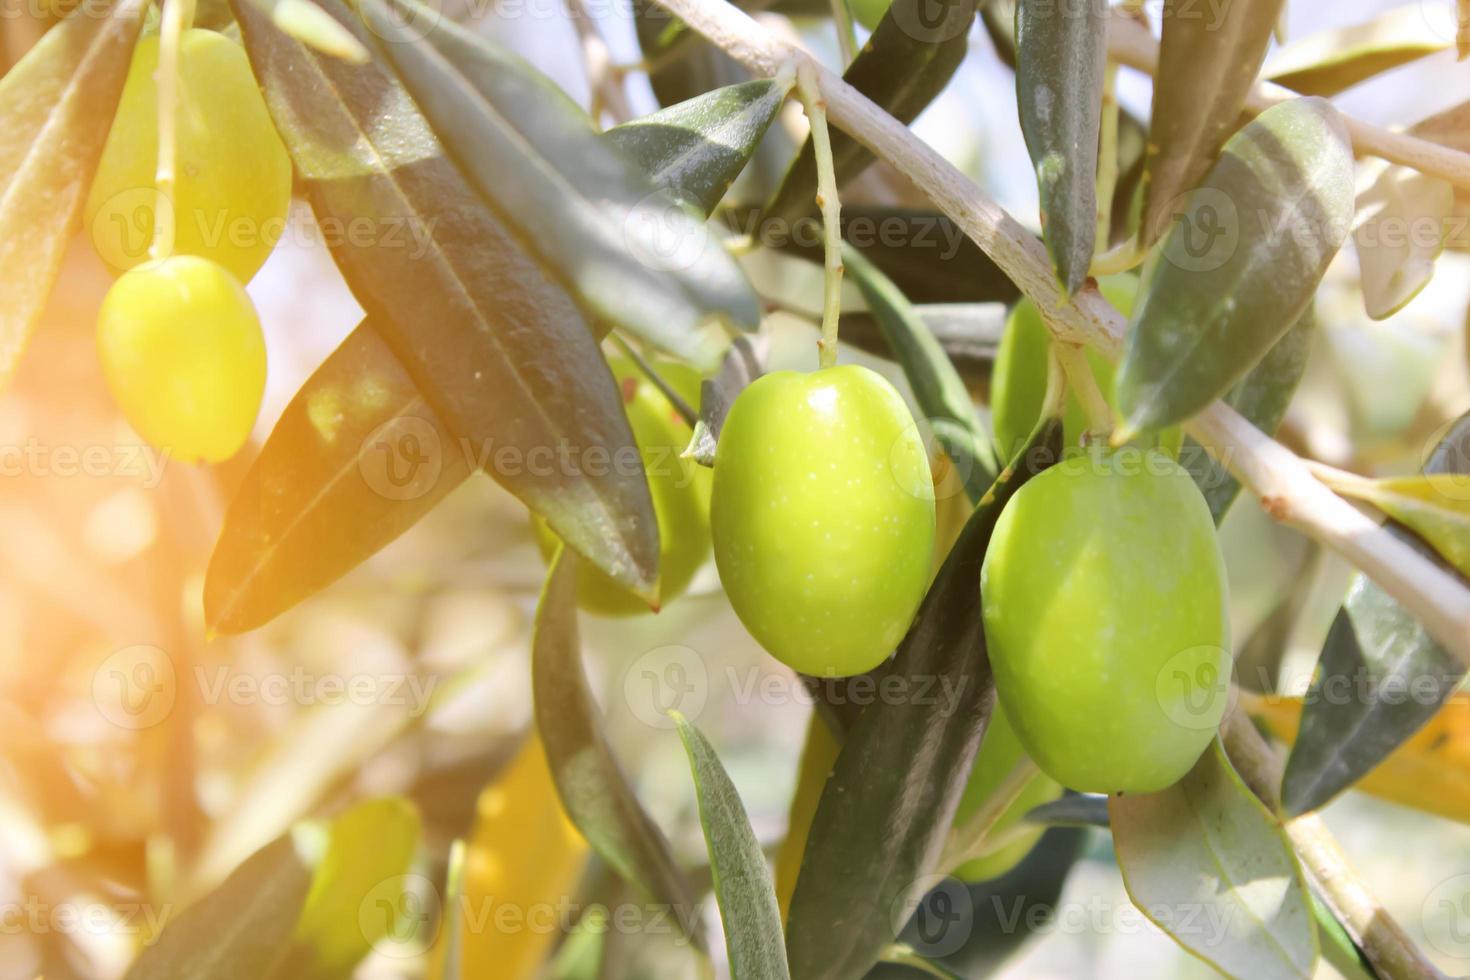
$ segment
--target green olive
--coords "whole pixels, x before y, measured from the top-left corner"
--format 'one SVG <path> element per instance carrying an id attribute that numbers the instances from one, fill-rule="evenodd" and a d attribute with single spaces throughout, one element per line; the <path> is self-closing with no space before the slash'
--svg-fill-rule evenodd
<path id="1" fill-rule="evenodd" d="M 890 655 L 909 627 L 928 584 L 936 523 L 933 487 L 926 450 L 904 400 L 885 379 L 862 366 L 840 366 L 806 374 L 778 372 L 761 377 L 739 395 L 725 421 L 717 443 L 711 516 L 715 555 L 723 585 L 739 618 L 767 651 L 795 670 L 818 676 L 845 676 L 869 670 Z"/>
<path id="2" fill-rule="evenodd" d="M 1153 792 L 1171 785 L 1193 765 L 1215 734 L 1226 703 L 1230 663 L 1225 569 L 1209 508 L 1187 472 L 1161 451 L 1126 447 L 1114 453 L 1096 450 L 1070 458 L 1032 479 L 1020 489 L 999 518 L 981 573 L 981 594 L 986 636 L 1000 698 L 1023 746 L 1044 772 L 1071 789 L 1098 792 Z"/>

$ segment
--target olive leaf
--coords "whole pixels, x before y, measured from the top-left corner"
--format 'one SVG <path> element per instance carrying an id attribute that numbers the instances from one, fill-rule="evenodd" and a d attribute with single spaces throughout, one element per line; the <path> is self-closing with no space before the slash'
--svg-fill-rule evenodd
<path id="1" fill-rule="evenodd" d="M 565 547 L 557 546 L 538 605 L 532 644 L 532 687 L 536 723 L 564 810 L 592 847 L 623 879 L 638 887 L 648 898 L 671 908 L 685 934 L 701 948 L 706 947 L 694 897 L 673 856 L 670 843 L 638 801 L 621 766 L 605 738 L 582 664 L 576 609 L 576 556 Z"/>
<path id="2" fill-rule="evenodd" d="M 273 23 L 288 35 L 324 54 L 359 64 L 365 63 L 372 57 L 365 46 L 347 29 L 312 0 L 250 0 L 268 13 Z"/>
<path id="3" fill-rule="evenodd" d="M 876 29 L 843 74 L 844 80 L 900 121 L 908 124 L 944 89 L 968 52 L 968 31 L 975 17 L 976 0 L 894 0 Z M 791 227 L 816 210 L 817 173 L 813 144 L 808 137 L 762 214 L 764 222 L 782 227 Z M 861 173 L 873 160 L 872 153 L 847 134 L 834 132 L 830 135 L 833 164 L 839 187 Z"/>
<path id="4" fill-rule="evenodd" d="M 1287 762 L 1282 787 L 1283 809 L 1292 816 L 1314 810 L 1366 775 L 1431 720 L 1464 677 L 1465 667 L 1431 638 L 1422 625 L 1372 581 L 1360 574 L 1354 581 L 1327 638 L 1303 708 L 1299 733 Z M 1462 478 L 1457 492 L 1464 493 L 1463 477 L 1470 475 L 1470 416 L 1464 416 L 1453 425 L 1424 466 L 1425 473 L 1441 479 Z M 1424 551 L 1430 550 L 1409 531 L 1391 524 L 1390 531 Z"/>
<path id="5" fill-rule="evenodd" d="M 1304 95 L 1333 96 L 1356 84 L 1449 47 L 1451 41 L 1432 24 L 1426 10 L 1418 5 L 1407 5 L 1386 12 L 1366 22 L 1320 31 L 1280 48 L 1266 61 L 1262 73 L 1265 78 Z"/>
<path id="6" fill-rule="evenodd" d="M 206 621 L 212 629 L 231 634 L 259 626 L 353 569 L 413 525 L 484 462 L 483 454 L 448 426 L 371 320 L 357 327 L 295 394 L 232 501 L 206 579 Z M 734 179 L 760 140 L 760 113 L 778 111 L 770 92 L 751 87 L 733 95 L 708 94 L 702 110 L 670 109 L 673 125 L 642 129 L 634 142 L 652 165 L 650 176 L 677 196 L 701 202 Z M 450 207 L 385 219 L 385 227 L 401 227 L 400 220 L 442 239 L 442 261 L 425 261 L 405 272 L 400 248 L 375 256 L 393 267 L 373 265 L 374 255 L 354 256 L 345 240 L 337 255 L 362 290 L 384 288 L 383 300 L 406 319 L 439 310 L 417 298 L 425 277 L 444 277 L 450 295 L 456 262 L 471 283 L 483 265 L 496 263 L 495 236 L 478 237 L 468 222 L 493 220 L 462 184 L 451 178 L 432 192 L 441 197 L 460 187 Z M 270 102 L 294 125 L 277 122 L 296 154 L 308 159 L 297 168 L 311 192 L 314 161 L 323 144 L 315 136 L 327 115 L 289 100 L 291 77 L 310 67 L 309 52 L 263 27 L 245 35 Z M 502 304 L 534 322 L 544 315 L 566 315 L 574 327 L 584 322 L 548 277 L 511 255 L 506 268 L 528 274 L 483 279 L 481 306 L 500 322 Z M 325 219 L 353 220 L 351 187 L 369 182 L 365 177 L 325 182 L 314 202 Z M 429 187 L 403 174 L 447 175 L 443 160 L 400 169 L 404 186 Z M 364 81 L 338 90 L 370 97 L 380 89 Z M 548 322 L 548 338 L 561 336 L 564 324 Z M 623 126 L 604 135 L 621 147 Z M 682 152 L 659 151 L 663 136 Z M 567 378 L 568 391 L 577 392 L 583 382 Z M 385 80 L 380 90 L 406 97 Z M 737 114 L 733 126 L 717 108 Z"/>
<path id="7" fill-rule="evenodd" d="M 291 951 L 275 972 L 293 980 L 321 980 L 349 976 L 357 965 L 384 937 L 394 935 L 394 916 L 398 914 L 409 879 L 407 874 L 418 851 L 422 829 L 420 816 L 413 805 L 402 798 L 384 798 L 365 801 L 337 816 L 330 822 L 330 840 L 316 870 L 294 937 Z"/>
<path id="8" fill-rule="evenodd" d="M 580 301 L 596 315 L 701 368 L 711 371 L 718 362 L 720 342 L 704 325 L 712 316 L 741 329 L 754 329 L 760 316 L 756 296 L 733 258 L 712 235 L 699 214 L 674 199 L 599 138 L 588 117 L 555 84 L 516 55 L 409 0 L 364 0 L 358 7 L 380 40 L 376 47 L 385 54 L 467 180 L 533 250 L 572 287 Z"/>
<path id="9" fill-rule="evenodd" d="M 1066 296 L 1072 295 L 1086 282 L 1093 254 L 1097 226 L 1096 187 L 1102 93 L 1106 61 L 1109 7 L 1092 3 L 1060 4 L 1047 0 L 1019 0 L 1016 11 L 1016 87 L 1021 128 L 1036 173 L 1045 243 Z"/>
<path id="10" fill-rule="evenodd" d="M 969 392 L 940 344 L 893 282 L 849 245 L 843 248 L 843 264 L 858 285 L 887 342 L 899 361 L 920 408 L 940 446 L 953 462 L 972 503 L 977 502 L 1000 470 L 990 439 L 978 417 Z"/>
<path id="11" fill-rule="evenodd" d="M 1446 181 L 1402 166 L 1379 163 L 1377 176 L 1357 200 L 1358 222 L 1352 233 L 1359 261 L 1361 289 L 1367 314 L 1374 319 L 1384 319 L 1398 311 L 1417 295 L 1433 276 L 1436 259 L 1441 255 L 1455 201 L 1454 187 Z"/>
<path id="12" fill-rule="evenodd" d="M 322 827 L 304 823 L 253 854 L 237 867 L 219 887 L 191 905 L 167 924 L 157 938 L 144 948 L 126 975 L 127 980 L 196 980 L 202 976 L 224 980 L 258 980 L 271 975 L 286 953 L 313 882 L 313 872 L 326 845 Z"/>
<path id="13" fill-rule="evenodd" d="M 659 542 L 646 477 L 625 467 L 530 466 L 535 454 L 555 450 L 572 454 L 624 451 L 635 445 L 618 390 L 589 324 L 562 286 L 522 249 L 515 235 L 484 205 L 450 162 L 390 70 L 378 61 L 356 66 L 318 53 L 282 33 L 250 3 L 237 0 L 235 6 L 253 68 L 320 222 L 346 228 L 370 215 L 375 233 L 344 235 L 332 240 L 333 254 L 370 321 L 474 465 L 489 461 L 491 475 L 547 520 L 552 529 L 627 589 L 655 601 Z M 366 29 L 337 0 L 323 0 L 323 7 L 367 43 Z M 404 452 L 425 452 L 398 436 Z M 358 427 L 377 433 L 365 418 Z"/>
<path id="14" fill-rule="evenodd" d="M 0 385 L 9 379 L 34 329 L 61 268 L 62 259 L 80 225 L 83 206 L 121 94 L 145 8 L 141 0 L 120 0 L 79 7 L 50 30 L 0 80 L 0 116 L 6 136 L 0 144 Z"/>
<path id="15" fill-rule="evenodd" d="M 1289 405 L 1305 371 L 1315 332 L 1315 315 L 1311 304 L 1280 340 L 1275 343 L 1259 363 L 1225 395 L 1224 401 L 1267 435 L 1274 435 L 1285 416 Z M 1220 524 L 1240 491 L 1240 482 L 1201 445 L 1191 438 L 1186 438 L 1179 461 L 1191 474 L 1209 505 L 1216 524 Z"/>
<path id="16" fill-rule="evenodd" d="M 947 215 L 934 211 L 844 202 L 841 212 L 842 237 L 893 282 L 912 303 L 925 304 L 1013 302 L 1021 295 L 1019 289 L 1000 269 Z M 762 245 L 820 266 L 825 258 L 820 220 L 813 216 L 797 218 L 790 227 L 764 220 L 757 210 L 732 208 L 724 219 L 736 232 L 756 237 Z"/>
<path id="17" fill-rule="evenodd" d="M 1182 947 L 1227 976 L 1255 980 L 1311 977 L 1319 951 L 1309 890 L 1282 826 L 1237 776 L 1217 739 L 1178 784 L 1159 793 L 1115 795 L 1108 801 L 1115 855 L 1132 903 Z"/>
<path id="18" fill-rule="evenodd" d="M 787 918 L 787 952 L 792 974 L 806 979 L 859 976 L 875 963 L 929 887 L 985 728 L 994 696 L 977 595 L 980 567 L 999 513 L 1018 488 L 1060 454 L 1060 420 L 1044 419 L 1013 467 L 1008 467 L 980 503 L 943 564 L 883 680 L 886 689 L 907 691 L 904 697 L 885 697 L 866 707 L 850 729 L 817 806 Z M 933 691 L 946 691 L 948 700 L 936 702 Z"/>
<path id="19" fill-rule="evenodd" d="M 713 467 L 718 436 L 730 408 L 740 393 L 763 373 L 770 341 L 762 337 L 736 338 L 727 352 L 719 371 L 714 377 L 705 379 L 701 382 L 701 399 L 699 416 L 694 425 L 690 445 L 683 454 L 704 466 Z"/>
<path id="20" fill-rule="evenodd" d="M 721 912 L 733 980 L 779 980 L 790 976 L 782 943 L 782 921 L 769 867 L 734 785 L 704 735 L 677 712 L 671 712 L 693 771 L 701 822 L 709 856 L 713 887 Z"/>
<path id="21" fill-rule="evenodd" d="M 1270 108 L 1233 136 L 1201 185 L 1189 194 L 1185 212 L 1156 250 L 1154 271 L 1136 306 L 1116 381 L 1116 401 L 1127 433 L 1150 431 L 1180 423 L 1230 390 L 1296 322 L 1310 303 L 1326 268 L 1347 234 L 1353 215 L 1352 151 L 1344 124 L 1329 102 L 1316 98 L 1300 98 Z"/>
<path id="22" fill-rule="evenodd" d="M 1370 503 L 1402 526 L 1414 532 L 1463 575 L 1470 575 L 1470 484 L 1457 473 L 1426 473 L 1420 475 L 1334 483 L 1334 487 L 1342 494 Z"/>
<path id="23" fill-rule="evenodd" d="M 989 377 L 1005 327 L 1007 311 L 1003 303 L 932 303 L 911 306 L 913 313 L 926 332 L 932 335 L 960 377 L 968 382 L 978 383 Z M 839 332 L 842 343 L 890 360 L 897 360 L 898 354 L 888 341 L 885 329 L 871 311 L 851 311 L 842 313 L 839 323 Z"/>
<path id="24" fill-rule="evenodd" d="M 1210 17 L 1199 10 L 1188 10 L 1187 0 L 1166 0 L 1143 180 L 1142 244 L 1148 245 L 1162 235 L 1175 207 L 1175 199 L 1203 179 L 1222 144 L 1236 127 L 1248 93 L 1261 66 L 1285 0 L 1242 0 L 1216 8 Z"/>
<path id="25" fill-rule="evenodd" d="M 1052 826 L 1109 827 L 1108 806 L 1108 797 L 1100 794 L 1085 794 L 1068 792 L 1061 797 L 1033 808 L 1024 815 L 1025 820 L 1032 823 Z"/>

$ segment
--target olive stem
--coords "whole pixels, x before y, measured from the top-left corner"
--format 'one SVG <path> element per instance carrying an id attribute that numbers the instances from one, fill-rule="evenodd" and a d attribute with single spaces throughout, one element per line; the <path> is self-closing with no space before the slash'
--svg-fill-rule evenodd
<path id="1" fill-rule="evenodd" d="M 990 836 L 1001 818 L 1011 807 L 1038 771 L 1034 762 L 1028 757 L 1023 756 L 985 801 L 963 824 L 952 829 L 941 856 L 939 872 L 948 873 L 971 860 L 983 855 Z"/>
<path id="2" fill-rule="evenodd" d="M 819 344 L 819 368 L 833 367 L 837 361 L 842 279 L 844 269 L 841 255 L 842 245 L 839 198 L 827 121 L 826 103 L 816 79 L 815 68 L 811 61 L 798 62 L 796 73 L 796 89 L 809 120 L 818 180 L 816 202 L 821 211 L 824 236 L 824 296 L 821 333 Z"/>
<path id="3" fill-rule="evenodd" d="M 1062 419 L 1065 413 L 1068 388 L 1067 374 L 1060 358 L 1057 343 L 1048 343 L 1047 380 L 1039 415 L 1040 419 L 1051 418 Z"/>
<path id="4" fill-rule="evenodd" d="M 655 0 L 659 4 L 759 76 L 771 77 L 795 63 L 810 66 L 833 122 L 877 156 L 897 168 L 968 235 L 1037 306 L 1049 329 L 1058 339 L 1089 344 L 1114 361 L 1120 353 L 1126 320 L 1093 286 L 1084 286 L 1069 302 L 1061 295 L 1047 252 L 1034 233 L 1012 217 L 971 180 L 902 123 L 790 42 L 765 28 L 740 9 L 719 0 Z M 1470 665 L 1470 588 L 1318 481 L 1297 455 L 1269 437 L 1229 406 L 1219 400 L 1189 421 L 1185 430 L 1231 471 L 1275 519 L 1314 537 L 1363 571 L 1423 624 L 1428 632 L 1465 664 Z M 1470 186 L 1470 154 L 1348 120 L 1357 148 Z M 1114 17 L 1113 32 L 1139 30 L 1138 25 Z M 1127 67 L 1137 62 L 1114 49 L 1113 58 Z M 1156 56 L 1156 44 L 1145 30 L 1142 40 Z"/>
<path id="5" fill-rule="evenodd" d="M 177 215 L 176 201 L 177 149 L 177 125 L 180 91 L 179 65 L 182 36 L 194 19 L 195 0 L 164 0 L 160 33 L 159 58 L 156 80 L 158 104 L 158 151 L 155 178 L 155 184 L 163 206 L 155 205 L 154 235 L 148 256 L 155 261 L 171 256 L 175 248 Z"/>
<path id="6" fill-rule="evenodd" d="M 1384 980 L 1407 980 L 1411 978 L 1440 978 L 1444 975 L 1426 958 L 1402 928 L 1376 900 L 1343 853 L 1340 846 L 1317 814 L 1307 814 L 1285 821 L 1284 828 L 1298 856 L 1319 887 L 1323 899 Z M 1279 753 L 1265 741 L 1244 710 L 1232 710 L 1220 730 L 1228 757 L 1244 782 L 1274 812 L 1280 812 L 1279 788 L 1284 768 Z"/>
<path id="7" fill-rule="evenodd" d="M 659 375 L 642 355 L 620 334 L 614 333 L 612 338 L 634 364 L 664 396 L 689 427 L 693 428 L 698 421 L 698 412 L 693 409 L 672 386 Z"/>
<path id="8" fill-rule="evenodd" d="M 1091 442 L 1096 441 L 1106 443 L 1112 432 L 1112 411 L 1101 391 L 1082 347 L 1064 342 L 1053 341 L 1052 345 L 1056 350 L 1056 355 L 1065 372 L 1072 390 L 1080 402 L 1088 421 L 1086 441 Z"/>

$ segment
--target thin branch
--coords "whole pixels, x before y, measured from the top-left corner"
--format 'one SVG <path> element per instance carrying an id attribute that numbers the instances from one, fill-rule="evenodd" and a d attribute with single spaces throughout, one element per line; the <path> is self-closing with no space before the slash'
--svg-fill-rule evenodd
<path id="1" fill-rule="evenodd" d="M 607 45 L 586 7 L 585 0 L 567 0 L 567 6 L 575 26 L 583 52 L 585 71 L 593 101 L 592 114 L 595 120 L 600 113 L 604 107 L 616 124 L 629 121 L 634 116 L 624 88 L 622 75 L 613 61 Z"/>
<path id="2" fill-rule="evenodd" d="M 1360 154 L 1376 156 L 1446 180 L 1459 187 L 1470 189 L 1470 155 L 1435 142 L 1365 123 L 1345 114 L 1340 114 L 1350 134 L 1354 148 Z M 1150 75 L 1157 73 L 1158 44 L 1145 26 L 1126 18 L 1113 17 L 1110 24 L 1108 56 L 1119 63 Z M 1247 99 L 1247 109 L 1256 114 L 1274 105 L 1300 97 L 1299 93 L 1267 81 L 1258 81 Z"/>
<path id="3" fill-rule="evenodd" d="M 1368 890 L 1317 814 L 1307 814 L 1286 822 L 1284 826 L 1298 856 L 1317 883 L 1326 902 L 1384 980 L 1444 977 Z M 1244 710 L 1233 710 L 1220 731 L 1230 760 L 1246 784 L 1273 810 L 1279 810 L 1279 794 L 1283 765 L 1276 751 L 1263 740 Z"/>
<path id="4" fill-rule="evenodd" d="M 664 7 L 758 75 L 771 76 L 789 64 L 811 63 L 826 101 L 829 119 L 874 153 L 904 173 L 989 256 L 1018 287 L 1037 304 L 1049 328 L 1059 340 L 1092 345 L 1115 360 L 1121 349 L 1126 319 L 1092 286 L 1083 287 L 1068 305 L 1060 294 L 1042 243 L 949 162 L 889 114 L 801 51 L 722 0 L 657 0 Z M 1255 494 L 1272 517 L 1305 532 L 1345 557 L 1397 599 L 1444 647 L 1470 666 L 1470 589 L 1317 481 L 1300 458 L 1262 433 L 1222 401 L 1214 403 L 1185 428 Z"/>
<path id="5" fill-rule="evenodd" d="M 840 202 L 826 116 L 826 108 L 809 61 L 797 70 L 796 87 L 809 122 L 818 180 L 816 202 L 822 215 L 824 238 L 824 295 L 821 336 L 819 343 L 819 365 L 824 368 L 834 366 L 837 360 L 843 271 Z"/>

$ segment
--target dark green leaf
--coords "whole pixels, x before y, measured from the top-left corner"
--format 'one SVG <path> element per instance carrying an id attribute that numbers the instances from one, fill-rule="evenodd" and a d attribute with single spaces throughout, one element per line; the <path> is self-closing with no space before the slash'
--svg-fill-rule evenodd
<path id="1" fill-rule="evenodd" d="M 984 0 L 979 4 L 982 23 L 998 58 L 1008 67 L 1014 70 L 1016 66 L 1016 16 L 1017 0 Z"/>
<path id="2" fill-rule="evenodd" d="M 145 7 L 141 0 L 118 0 L 114 3 L 81 6 L 44 36 L 0 79 L 0 117 L 5 135 L 0 144 L 0 385 L 10 377 L 43 310 L 61 267 L 62 258 L 79 228 L 82 210 L 121 93 Z"/>
<path id="3" fill-rule="evenodd" d="M 1209 16 L 1202 8 L 1191 9 L 1186 0 L 1166 0 L 1144 175 L 1143 244 L 1150 244 L 1165 232 L 1165 224 L 1176 211 L 1176 198 L 1198 184 L 1228 136 L 1235 130 L 1248 93 L 1261 66 L 1284 0 L 1242 0 L 1215 8 Z"/>
<path id="4" fill-rule="evenodd" d="M 1348 134 L 1335 109 L 1323 99 L 1301 98 L 1269 108 L 1232 138 L 1202 184 L 1189 195 L 1185 213 L 1156 250 L 1154 271 L 1136 308 L 1116 382 L 1116 401 L 1127 432 L 1150 431 L 1180 423 L 1233 388 L 1305 312 L 1329 263 L 1346 236 L 1353 217 L 1353 160 Z"/>
<path id="5" fill-rule="evenodd" d="M 972 503 L 978 501 L 999 470 L 989 437 L 979 420 L 968 391 L 940 344 L 896 286 L 851 246 L 843 248 L 843 262 L 859 288 L 904 371 L 915 398 L 939 444 L 954 463 Z"/>
<path id="6" fill-rule="evenodd" d="M 979 388 L 989 379 L 1006 321 L 1007 309 L 1001 303 L 936 303 L 912 306 L 915 315 L 937 342 L 962 379 Z M 841 314 L 839 329 L 842 342 L 880 357 L 895 361 L 897 357 L 876 317 L 870 311 L 852 311 Z"/>
<path id="7" fill-rule="evenodd" d="M 1107 796 L 1091 794 L 1068 793 L 1058 799 L 1033 808 L 1026 813 L 1024 819 L 1033 823 L 1058 826 L 1109 827 Z"/>
<path id="8" fill-rule="evenodd" d="M 704 215 L 711 213 L 751 157 L 785 99 L 786 89 L 771 80 L 759 80 L 719 89 L 609 130 L 605 138 L 657 184 Z"/>
<path id="9" fill-rule="evenodd" d="M 1299 732 L 1287 762 L 1282 787 L 1283 809 L 1292 816 L 1317 809 L 1368 773 L 1430 720 L 1463 679 L 1466 668 L 1430 637 L 1421 624 L 1373 582 L 1360 574 L 1354 581 L 1326 641 L 1303 707 Z M 1425 473 L 1470 475 L 1470 415 L 1456 422 L 1425 465 Z M 1428 555 L 1431 551 L 1408 531 L 1390 523 L 1390 530 Z"/>
<path id="10" fill-rule="evenodd" d="M 1310 305 L 1283 337 L 1274 344 L 1264 358 L 1223 399 L 1265 434 L 1274 435 L 1282 420 L 1304 372 L 1315 331 L 1315 317 Z M 1181 464 L 1189 471 L 1205 497 L 1217 525 L 1221 523 L 1240 490 L 1239 481 L 1198 443 L 1191 438 L 1186 438 L 1180 457 Z"/>
<path id="11" fill-rule="evenodd" d="M 349 977 L 360 960 L 384 937 L 392 935 L 393 916 L 401 906 L 410 867 L 420 845 L 421 819 L 413 805 L 398 797 L 365 801 L 331 820 L 330 841 L 317 869 L 295 933 L 293 950 L 278 970 L 280 976 L 296 980 Z"/>
<path id="12" fill-rule="evenodd" d="M 1292 42 L 1274 53 L 1266 63 L 1263 72 L 1264 78 L 1305 95 L 1333 96 L 1350 87 L 1377 75 L 1449 47 L 1453 42 L 1432 24 L 1429 12 L 1417 5 L 1407 5 L 1387 12 L 1369 21 L 1322 31 Z"/>
<path id="13" fill-rule="evenodd" d="M 319 829 L 306 825 L 274 841 L 248 858 L 216 889 L 193 904 L 168 924 L 152 944 L 145 948 L 127 974 L 127 980 L 256 980 L 268 976 L 286 953 L 312 883 L 312 869 L 325 842 Z"/>
<path id="14" fill-rule="evenodd" d="M 693 435 L 686 454 L 702 465 L 712 467 L 719 433 L 729 409 L 742 390 L 762 374 L 769 343 L 760 337 L 747 338 L 741 337 L 736 339 L 727 353 L 716 376 L 703 380 L 701 387 L 701 400 L 699 416 L 693 428 Z"/>
<path id="15" fill-rule="evenodd" d="M 993 689 L 977 596 L 980 566 L 1000 511 L 1016 490 L 1060 453 L 1060 422 L 1046 419 L 1020 455 L 1020 469 L 1007 467 L 977 508 L 939 572 L 881 684 L 905 695 L 883 697 L 864 709 L 847 735 L 817 808 L 787 921 L 787 952 L 793 976 L 812 979 L 861 976 L 894 938 L 930 885 L 993 704 Z"/>
<path id="16" fill-rule="evenodd" d="M 713 887 L 721 912 L 733 980 L 765 980 L 789 977 L 782 937 L 782 922 L 769 867 L 735 787 L 706 738 L 681 715 L 674 713 L 674 719 L 688 756 L 696 787 L 701 821 L 709 856 Z"/>
<path id="17" fill-rule="evenodd" d="M 382 40 L 377 46 L 395 66 L 403 82 L 468 180 L 547 264 L 566 279 L 583 303 L 599 316 L 706 370 L 716 367 L 720 345 L 703 324 L 713 316 L 741 329 L 754 329 L 760 316 L 757 300 L 743 273 L 693 210 L 676 201 L 600 140 L 589 119 L 556 85 L 516 55 L 409 0 L 363 0 L 359 9 Z"/>
<path id="18" fill-rule="evenodd" d="M 542 453 L 608 453 L 613 460 L 633 451 L 633 437 L 614 381 L 591 328 L 567 292 L 534 261 L 461 178 L 402 89 L 381 62 L 355 66 L 314 52 L 280 32 L 250 4 L 236 2 L 247 50 L 301 181 L 323 227 L 355 228 L 368 215 L 375 233 L 334 236 L 333 255 L 373 324 L 474 468 L 488 463 L 487 471 L 544 518 L 557 534 L 629 590 L 656 600 L 658 542 L 648 487 L 640 469 L 532 465 Z M 325 9 L 368 41 L 365 30 L 337 0 L 322 0 Z M 395 418 L 388 405 L 379 426 Z M 421 424 L 419 443 L 431 437 Z M 364 432 L 378 431 L 363 418 Z"/>
<path id="19" fill-rule="evenodd" d="M 1114 796 L 1108 801 L 1114 848 L 1127 891 L 1134 904 L 1187 951 L 1230 977 L 1264 980 L 1311 977 L 1319 953 L 1309 892 L 1282 825 L 1239 779 L 1217 739 L 1180 783 L 1159 793 Z"/>
<path id="20" fill-rule="evenodd" d="M 976 0 L 894 0 L 881 22 L 844 73 L 845 80 L 900 121 L 909 123 L 944 89 L 967 53 L 969 28 L 974 19 Z M 814 148 L 808 138 L 764 211 L 764 221 L 788 228 L 815 211 L 816 171 Z M 838 186 L 860 174 L 874 160 L 870 152 L 847 134 L 832 132 L 831 147 Z"/>
<path id="21" fill-rule="evenodd" d="M 339 578 L 412 526 L 472 472 L 470 457 L 423 396 L 371 323 L 364 323 L 318 368 L 289 403 L 232 500 L 206 576 L 204 602 L 208 627 L 223 633 L 236 633 L 257 627 Z"/>
<path id="22" fill-rule="evenodd" d="M 1044 0 L 1020 0 L 1016 10 L 1017 92 L 1020 123 L 1037 178 L 1044 237 L 1057 277 L 1070 297 L 1088 278 L 1097 228 L 1096 187 L 1102 93 L 1106 61 L 1108 6 L 1091 3 L 1070 4 Z"/>
<path id="23" fill-rule="evenodd" d="M 561 547 L 553 559 L 537 609 L 532 647 L 533 697 L 536 722 L 564 809 L 594 850 L 626 880 L 639 888 L 649 899 L 671 908 L 685 932 L 701 947 L 705 944 L 688 884 L 675 861 L 669 842 L 639 803 L 622 768 L 602 733 L 601 723 L 583 671 L 576 608 L 576 556 Z"/>
<path id="24" fill-rule="evenodd" d="M 938 212 L 872 205 L 844 204 L 841 213 L 842 237 L 891 280 L 911 302 L 921 304 L 995 302 L 1011 303 L 1021 295 L 1018 288 L 952 220 Z M 823 239 L 820 219 L 807 215 L 790 224 L 766 221 L 753 209 L 729 212 L 725 219 L 738 232 L 751 235 L 759 244 L 821 265 L 823 259 Z"/>

